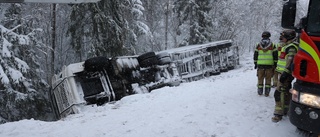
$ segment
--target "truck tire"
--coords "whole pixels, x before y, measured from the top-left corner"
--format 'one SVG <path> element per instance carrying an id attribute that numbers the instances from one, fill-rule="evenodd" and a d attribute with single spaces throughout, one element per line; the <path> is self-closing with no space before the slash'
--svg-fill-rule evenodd
<path id="1" fill-rule="evenodd" d="M 146 53 L 141 55 L 137 57 L 137 59 L 140 65 L 140 67 L 148 67 L 153 65 L 157 65 L 158 64 L 158 60 L 154 52 L 148 52 Z"/>
<path id="2" fill-rule="evenodd" d="M 141 62 L 149 58 L 152 58 L 156 56 L 155 53 L 156 52 L 149 52 L 145 53 L 137 57 L 138 62 Z"/>
<path id="3" fill-rule="evenodd" d="M 164 52 L 162 53 L 160 53 L 156 55 L 158 59 L 158 65 L 163 65 L 170 64 L 172 61 L 171 62 L 171 58 L 169 54 L 170 53 Z"/>
<path id="4" fill-rule="evenodd" d="M 106 71 L 109 67 L 109 59 L 106 57 L 92 57 L 94 58 L 87 59 L 84 63 L 84 70 L 89 71 L 100 71 L 104 69 L 106 69 Z"/>
<path id="5" fill-rule="evenodd" d="M 155 65 L 159 64 L 158 63 L 158 60 L 155 55 L 153 58 L 149 58 L 144 60 L 140 62 L 139 61 L 140 67 L 146 68 L 144 67 L 149 67 Z"/>

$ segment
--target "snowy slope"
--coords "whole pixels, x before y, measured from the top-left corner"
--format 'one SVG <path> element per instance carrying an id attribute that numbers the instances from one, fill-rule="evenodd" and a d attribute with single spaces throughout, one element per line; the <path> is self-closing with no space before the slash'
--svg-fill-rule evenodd
<path id="1" fill-rule="evenodd" d="M 73 115 L 59 121 L 53 122 L 46 122 L 34 120 L 24 120 L 0 125 L 0 137 L 56 137 L 60 136 L 67 137 L 300 137 L 295 128 L 290 122 L 288 117 L 284 117 L 283 121 L 276 123 L 271 122 L 274 107 L 273 88 L 270 97 L 258 96 L 256 92 L 256 70 L 253 69 L 252 56 L 250 52 L 247 56 L 242 58 L 240 67 L 220 75 L 210 77 L 199 81 L 188 83 L 184 83 L 178 87 L 165 87 L 151 92 L 151 93 L 128 96 L 113 104 L 107 104 L 101 107 L 93 106 L 87 106 L 82 109 L 82 113 Z"/>

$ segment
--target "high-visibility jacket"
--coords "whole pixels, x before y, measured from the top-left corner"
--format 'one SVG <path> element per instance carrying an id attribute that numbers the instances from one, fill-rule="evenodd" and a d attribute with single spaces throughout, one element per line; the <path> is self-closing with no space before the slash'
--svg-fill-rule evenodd
<path id="1" fill-rule="evenodd" d="M 274 49 L 274 44 L 272 44 L 269 46 L 265 48 L 262 48 L 258 43 L 256 50 L 257 53 L 258 51 L 257 65 L 274 65 L 274 59 L 273 52 L 275 48 Z"/>
<path id="2" fill-rule="evenodd" d="M 277 43 L 275 46 L 275 47 L 278 52 L 278 57 L 280 57 L 282 46 L 283 48 L 283 43 Z"/>
<path id="3" fill-rule="evenodd" d="M 286 64 L 288 56 L 293 55 L 293 56 L 297 53 L 295 52 L 296 53 L 290 52 L 288 52 L 287 49 L 288 48 L 293 46 L 296 50 L 296 51 L 298 50 L 298 46 L 296 44 L 292 43 L 291 43 L 287 45 L 286 45 L 281 48 L 281 52 L 279 57 L 278 60 L 277 64 L 276 71 L 281 73 L 286 69 L 286 65 L 288 64 Z"/>

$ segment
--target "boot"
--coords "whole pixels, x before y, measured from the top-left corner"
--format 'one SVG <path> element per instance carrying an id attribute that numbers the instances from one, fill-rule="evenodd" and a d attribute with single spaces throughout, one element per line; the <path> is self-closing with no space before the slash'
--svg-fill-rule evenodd
<path id="1" fill-rule="evenodd" d="M 262 95 L 263 93 L 263 88 L 258 88 L 257 93 L 258 91 L 258 95 Z"/>
<path id="2" fill-rule="evenodd" d="M 280 121 L 281 119 L 282 121 L 282 116 L 280 115 L 274 115 L 274 117 L 272 117 L 272 122 L 275 122 L 276 123 Z"/>
<path id="3" fill-rule="evenodd" d="M 268 97 L 270 92 L 270 87 L 265 87 L 265 96 Z"/>

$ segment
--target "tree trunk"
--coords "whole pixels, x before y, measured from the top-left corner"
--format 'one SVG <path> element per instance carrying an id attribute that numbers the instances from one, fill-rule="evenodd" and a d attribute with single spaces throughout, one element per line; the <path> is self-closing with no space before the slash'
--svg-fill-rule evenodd
<path id="1" fill-rule="evenodd" d="M 166 4 L 165 19 L 165 50 L 169 49 L 168 48 L 168 35 L 169 31 L 168 33 L 169 22 L 168 24 L 169 20 L 168 22 L 169 18 L 169 11 L 170 13 L 169 8 L 169 4 L 170 0 L 168 0 Z"/>
<path id="2" fill-rule="evenodd" d="M 56 4 L 54 4 L 56 3 L 52 4 L 52 29 L 51 27 L 52 31 L 52 38 L 51 42 L 52 42 L 51 48 L 52 46 L 51 51 L 51 70 L 50 77 L 52 77 L 53 76 L 55 72 L 54 73 L 55 66 L 54 68 L 55 64 L 54 66 L 55 62 L 55 55 L 56 39 Z M 51 83 L 51 79 L 49 79 L 49 83 Z"/>

